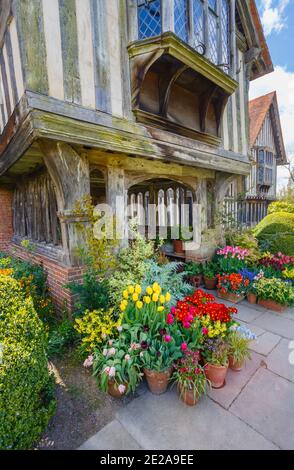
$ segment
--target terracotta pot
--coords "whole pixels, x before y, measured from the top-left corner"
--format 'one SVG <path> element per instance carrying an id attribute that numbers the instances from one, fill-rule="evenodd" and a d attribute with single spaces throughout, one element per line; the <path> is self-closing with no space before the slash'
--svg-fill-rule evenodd
<path id="1" fill-rule="evenodd" d="M 198 287 L 202 285 L 203 281 L 203 275 L 201 274 L 197 275 L 191 275 L 187 276 L 187 279 L 189 283 L 195 287 Z"/>
<path id="2" fill-rule="evenodd" d="M 279 313 L 283 312 L 287 309 L 287 305 L 283 305 L 275 301 L 269 299 L 263 300 L 265 299 L 258 299 L 258 304 L 262 306 L 267 309 L 272 310 Z"/>
<path id="3" fill-rule="evenodd" d="M 225 382 L 225 378 L 228 370 L 228 366 L 218 366 L 207 363 L 205 367 L 205 374 L 207 378 L 210 382 L 212 387 L 215 388 L 222 388 Z"/>
<path id="4" fill-rule="evenodd" d="M 181 240 L 173 240 L 173 244 L 174 252 L 177 254 L 183 254 L 185 253 L 183 241 Z"/>
<path id="5" fill-rule="evenodd" d="M 145 369 L 143 371 L 145 375 L 148 384 L 149 390 L 150 388 L 151 393 L 158 395 L 166 392 L 169 380 L 171 376 L 172 370 L 172 368 L 170 368 L 165 371 L 161 371 L 161 372 Z"/>
<path id="6" fill-rule="evenodd" d="M 244 361 L 242 362 L 235 362 L 232 356 L 229 356 L 229 368 L 234 371 L 241 371 L 243 369 L 244 365 Z"/>
<path id="7" fill-rule="evenodd" d="M 256 294 L 249 292 L 247 295 L 247 301 L 251 304 L 256 304 L 257 302 L 257 298 Z"/>
<path id="8" fill-rule="evenodd" d="M 198 403 L 199 399 L 199 397 L 196 393 L 195 395 L 193 390 L 185 389 L 182 385 L 178 384 L 177 389 L 178 387 L 178 392 L 181 400 L 187 405 L 190 406 L 194 406 Z"/>
<path id="9" fill-rule="evenodd" d="M 237 303 L 243 300 L 245 297 L 244 295 L 236 294 L 228 292 L 224 293 L 222 293 L 219 289 L 218 292 L 218 297 L 225 299 L 233 303 Z"/>
<path id="10" fill-rule="evenodd" d="M 108 394 L 114 397 L 121 397 L 125 395 L 127 391 L 128 387 L 128 384 L 126 383 L 123 384 L 126 388 L 124 393 L 122 394 L 119 392 L 117 384 L 114 381 L 110 380 L 109 379 L 108 386 Z"/>
<path id="11" fill-rule="evenodd" d="M 207 278 L 205 275 L 204 277 L 204 282 L 206 289 L 211 290 L 212 290 L 216 289 L 217 283 L 217 278 Z"/>

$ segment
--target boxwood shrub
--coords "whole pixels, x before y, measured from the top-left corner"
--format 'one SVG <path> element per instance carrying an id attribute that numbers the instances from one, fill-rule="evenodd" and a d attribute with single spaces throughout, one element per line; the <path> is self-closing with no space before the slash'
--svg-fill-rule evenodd
<path id="1" fill-rule="evenodd" d="M 294 256 L 294 213 L 284 212 L 275 212 L 268 215 L 254 228 L 254 233 L 263 249 L 267 250 L 273 253 L 281 252 L 290 256 Z"/>
<path id="2" fill-rule="evenodd" d="M 35 310 L 31 298 L 26 297 L 19 284 L 16 280 L 8 276 L 0 275 L 0 449 L 28 449 L 40 437 L 55 409 L 54 387 L 53 380 L 49 373 L 46 353 L 47 341 L 44 327 Z"/>

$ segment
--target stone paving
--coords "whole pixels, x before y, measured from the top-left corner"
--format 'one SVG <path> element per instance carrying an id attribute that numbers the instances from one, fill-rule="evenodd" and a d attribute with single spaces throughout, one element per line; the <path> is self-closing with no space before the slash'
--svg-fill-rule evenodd
<path id="1" fill-rule="evenodd" d="M 116 418 L 81 446 L 82 450 L 88 449 L 123 450 L 147 449 L 152 450 L 209 449 L 294 449 L 294 364 L 290 364 L 289 356 L 294 349 L 294 309 L 289 309 L 284 313 L 275 313 L 256 305 L 251 305 L 244 301 L 237 306 L 239 311 L 237 316 L 241 323 L 247 325 L 258 337 L 251 345 L 252 357 L 242 372 L 228 371 L 225 387 L 219 390 L 210 390 L 207 397 L 202 397 L 196 407 L 188 407 L 179 400 L 175 388 L 170 389 L 165 395 L 153 396 L 144 385 L 140 387 L 139 397 L 117 412 Z"/>

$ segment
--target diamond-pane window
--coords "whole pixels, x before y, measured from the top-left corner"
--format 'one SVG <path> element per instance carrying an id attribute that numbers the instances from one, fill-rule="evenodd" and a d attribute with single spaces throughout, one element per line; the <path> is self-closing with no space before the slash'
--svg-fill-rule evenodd
<path id="1" fill-rule="evenodd" d="M 204 5 L 203 0 L 193 0 L 193 29 L 194 33 L 193 42 L 194 47 L 197 49 L 199 45 L 204 44 Z"/>
<path id="2" fill-rule="evenodd" d="M 210 8 L 214 11 L 216 12 L 217 6 L 217 1 L 215 0 L 208 0 L 208 2 L 209 8 Z"/>
<path id="3" fill-rule="evenodd" d="M 186 42 L 188 41 L 188 1 L 186 0 L 175 0 L 174 7 L 174 22 L 175 34 L 181 39 Z"/>
<path id="4" fill-rule="evenodd" d="M 221 61 L 223 65 L 224 71 L 228 71 L 230 67 L 230 7 L 229 0 L 221 0 L 221 32 L 222 50 L 222 54 Z"/>
<path id="5" fill-rule="evenodd" d="M 160 35 L 161 33 L 161 0 L 138 0 L 138 25 L 139 39 L 143 39 Z"/>
<path id="6" fill-rule="evenodd" d="M 209 10 L 208 15 L 208 30 L 209 52 L 209 59 L 215 64 L 219 63 L 218 62 L 218 44 L 217 23 L 217 17 L 213 12 Z"/>

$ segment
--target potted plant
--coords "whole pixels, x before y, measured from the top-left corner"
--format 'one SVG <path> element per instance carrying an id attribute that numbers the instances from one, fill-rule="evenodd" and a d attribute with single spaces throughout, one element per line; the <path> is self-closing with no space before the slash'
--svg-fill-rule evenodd
<path id="1" fill-rule="evenodd" d="M 194 352 L 187 350 L 182 358 L 178 362 L 175 367 L 175 371 L 173 375 L 173 379 L 177 384 L 179 395 L 183 402 L 187 405 L 192 406 L 196 405 L 199 399 L 206 391 L 208 381 L 205 374 L 204 369 L 199 363 L 199 358 L 200 356 L 199 351 Z"/>
<path id="2" fill-rule="evenodd" d="M 277 312 L 282 312 L 289 306 L 294 306 L 294 291 L 292 283 L 286 282 L 280 279 L 276 278 L 262 278 L 257 282 L 256 287 L 256 291 L 258 298 L 258 304 L 268 309 L 273 310 Z"/>
<path id="3" fill-rule="evenodd" d="M 237 303 L 244 299 L 248 289 L 249 284 L 249 280 L 243 278 L 241 274 L 237 273 L 230 273 L 232 274 L 222 275 L 224 276 L 218 275 L 218 279 L 217 288 L 219 297 L 230 301 L 234 303 Z"/>
<path id="4" fill-rule="evenodd" d="M 233 329 L 230 333 L 227 338 L 229 351 L 229 368 L 235 371 L 239 371 L 243 369 L 246 359 L 251 359 L 250 351 L 249 346 L 251 340 L 257 338 L 246 328 L 238 327 Z"/>
<path id="5" fill-rule="evenodd" d="M 203 269 L 204 278 L 204 282 L 206 289 L 211 290 L 215 289 L 217 284 L 217 275 L 216 277 L 217 271 L 217 267 L 215 263 L 211 262 L 208 263 L 207 262 Z"/>
<path id="6" fill-rule="evenodd" d="M 193 229 L 192 227 L 186 227 L 178 226 L 177 229 L 178 233 L 177 238 L 173 238 L 173 244 L 174 252 L 175 254 L 184 255 L 185 251 L 184 244 L 185 241 L 187 241 L 191 240 L 192 236 L 191 234 Z"/>
<path id="7" fill-rule="evenodd" d="M 205 374 L 207 378 L 210 382 L 213 388 L 220 388 L 224 386 L 228 368 L 228 344 L 220 337 L 218 336 L 214 338 L 208 338 L 204 341 L 202 355 L 205 360 Z"/>
<path id="8" fill-rule="evenodd" d="M 105 344 L 103 348 L 95 350 L 92 356 L 93 360 L 93 374 L 97 379 L 99 388 L 104 392 L 108 392 L 112 397 L 119 397 L 134 391 L 142 377 L 139 360 L 140 345 L 136 345 L 136 347 L 128 340 L 126 335 L 122 334 L 116 339 L 110 340 Z"/>
<path id="9" fill-rule="evenodd" d="M 185 265 L 185 269 L 186 277 L 187 281 L 192 285 L 197 288 L 198 287 L 202 284 L 203 280 L 203 267 L 201 263 L 190 262 Z"/>
<path id="10" fill-rule="evenodd" d="M 247 290 L 247 301 L 251 304 L 256 304 L 257 302 L 256 287 L 256 282 L 264 276 L 264 274 L 262 270 L 260 270 L 257 274 L 257 271 L 251 271 L 246 268 L 243 268 L 245 269 L 239 271 L 239 275 L 240 273 L 244 279 L 248 279 L 249 282 Z"/>

